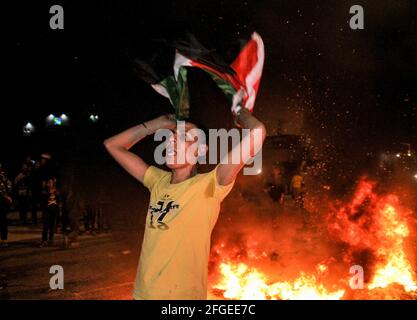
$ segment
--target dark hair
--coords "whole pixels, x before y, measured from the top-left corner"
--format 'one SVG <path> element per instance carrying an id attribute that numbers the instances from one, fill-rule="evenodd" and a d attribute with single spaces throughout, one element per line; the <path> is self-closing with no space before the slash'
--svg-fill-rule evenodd
<path id="1" fill-rule="evenodd" d="M 193 124 L 199 129 L 203 131 L 206 137 L 207 140 L 209 136 L 209 131 L 206 126 L 205 126 L 198 121 L 194 121 L 193 119 L 189 119 L 185 121 Z"/>

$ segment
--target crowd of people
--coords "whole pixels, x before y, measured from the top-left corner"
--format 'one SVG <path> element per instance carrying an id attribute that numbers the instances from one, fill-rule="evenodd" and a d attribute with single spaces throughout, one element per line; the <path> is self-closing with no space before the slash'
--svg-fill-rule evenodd
<path id="1" fill-rule="evenodd" d="M 64 245 L 74 247 L 79 245 L 77 238 L 80 233 L 80 220 L 84 222 L 83 233 L 94 235 L 98 232 L 106 232 L 110 230 L 109 214 L 108 209 L 97 201 L 85 199 L 78 188 L 64 179 L 60 179 L 60 168 L 52 159 L 51 155 L 44 153 L 37 159 L 28 156 L 23 163 L 17 175 L 13 178 L 8 175 L 0 162 L 0 223 L 1 239 L 0 248 L 8 247 L 8 214 L 12 211 L 18 212 L 21 226 L 30 224 L 38 225 L 40 219 L 42 224 L 41 240 L 38 247 L 53 246 L 56 232 L 62 232 L 64 236 Z M 42 216 L 39 220 L 39 212 Z"/>

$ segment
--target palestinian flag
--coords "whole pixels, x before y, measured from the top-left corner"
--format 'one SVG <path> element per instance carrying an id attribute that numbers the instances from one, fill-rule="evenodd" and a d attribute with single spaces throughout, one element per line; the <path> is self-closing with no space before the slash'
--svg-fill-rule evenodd
<path id="1" fill-rule="evenodd" d="M 188 34 L 188 39 L 164 44 L 175 50 L 174 58 L 168 64 L 159 62 L 157 71 L 151 66 L 156 62 L 146 63 L 142 61 L 136 60 L 137 69 L 141 77 L 147 82 L 159 93 L 169 99 L 176 111 L 177 119 L 184 119 L 188 118 L 189 112 L 189 100 L 187 80 L 187 71 L 186 67 L 197 67 L 207 72 L 230 100 L 232 104 L 231 111 L 235 113 L 242 107 L 247 109 L 252 112 L 254 105 L 260 82 L 264 63 L 264 47 L 262 39 L 257 33 L 253 33 L 250 39 L 230 66 L 225 63 L 221 58 L 216 55 L 215 51 L 206 49 L 194 36 Z"/>

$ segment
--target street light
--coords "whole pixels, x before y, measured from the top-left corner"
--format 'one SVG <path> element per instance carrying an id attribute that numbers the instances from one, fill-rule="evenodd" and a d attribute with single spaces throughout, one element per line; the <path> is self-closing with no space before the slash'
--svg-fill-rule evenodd
<path id="1" fill-rule="evenodd" d="M 96 114 L 91 114 L 89 118 L 91 122 L 95 123 L 98 122 L 99 118 L 100 117 Z"/>
<path id="2" fill-rule="evenodd" d="M 62 125 L 62 119 L 59 117 L 55 117 L 53 121 L 54 126 L 55 125 L 59 125 L 58 126 Z"/>
<path id="3" fill-rule="evenodd" d="M 30 136 L 33 132 L 34 134 L 35 128 L 29 121 L 23 128 L 23 135 L 26 136 Z"/>
<path id="4" fill-rule="evenodd" d="M 46 119 L 46 121 L 47 125 L 60 126 L 68 124 L 69 120 L 69 117 L 65 114 L 64 113 L 59 116 L 60 117 L 53 115 L 55 114 L 50 114 Z"/>

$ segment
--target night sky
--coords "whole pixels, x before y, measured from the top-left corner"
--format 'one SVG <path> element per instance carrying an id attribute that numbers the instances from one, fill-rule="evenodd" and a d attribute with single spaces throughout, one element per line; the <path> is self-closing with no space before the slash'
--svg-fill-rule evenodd
<path id="1" fill-rule="evenodd" d="M 309 136 L 322 153 L 328 155 L 335 167 L 352 170 L 397 142 L 407 142 L 417 146 L 417 2 L 413 0 L 347 1 L 217 1 L 213 0 L 139 1 L 131 2 L 103 0 L 99 1 L 34 1 L 20 2 L 3 10 L 10 13 L 9 32 L 13 42 L 5 49 L 11 53 L 6 63 L 11 72 L 7 74 L 5 95 L 7 102 L 2 104 L 1 128 L 2 150 L 0 157 L 6 163 L 23 155 L 29 148 L 32 153 L 49 149 L 60 153 L 59 139 L 77 141 L 79 156 L 85 148 L 93 153 L 101 149 L 101 139 L 127 127 L 173 110 L 168 101 L 157 94 L 134 74 L 132 62 L 134 57 L 147 57 L 152 51 L 152 39 L 173 37 L 186 31 L 191 32 L 208 48 L 215 48 L 230 63 L 233 58 L 233 46 L 256 30 L 264 40 L 266 53 L 265 68 L 254 112 L 267 125 L 268 133 L 303 134 Z M 228 101 L 203 72 L 192 70 L 190 76 L 191 113 L 194 118 L 211 128 L 231 126 Z M 51 113 L 57 114 L 66 113 L 71 119 L 71 126 L 64 135 L 44 134 L 44 118 Z M 65 14 L 65 30 L 51 30 L 49 26 L 49 7 L 54 4 L 62 4 Z M 349 7 L 356 4 L 363 5 L 365 13 L 365 30 L 351 30 L 348 23 L 350 18 Z M 38 128 L 35 136 L 29 139 L 21 137 L 21 129 L 29 120 Z M 93 128 L 87 118 L 92 111 L 100 114 L 100 123 Z"/>

